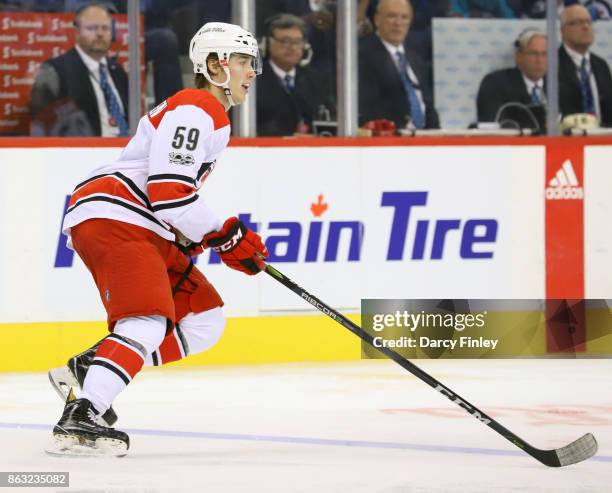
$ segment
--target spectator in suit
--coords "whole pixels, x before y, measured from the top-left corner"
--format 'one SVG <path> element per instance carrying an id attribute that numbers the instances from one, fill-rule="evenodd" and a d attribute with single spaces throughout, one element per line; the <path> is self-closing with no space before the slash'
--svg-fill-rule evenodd
<path id="1" fill-rule="evenodd" d="M 407 0 L 379 0 L 374 18 L 376 33 L 361 40 L 359 50 L 359 124 L 376 119 L 387 119 L 393 121 L 397 128 L 404 128 L 408 125 L 421 129 L 439 128 L 439 118 L 433 104 L 432 92 L 421 57 L 406 48 L 405 43 L 413 17 L 412 4 Z"/>
<path id="2" fill-rule="evenodd" d="M 544 78 L 547 67 L 547 41 L 546 34 L 538 29 L 528 28 L 521 33 L 515 42 L 515 57 L 516 67 L 499 70 L 487 74 L 482 80 L 477 97 L 477 113 L 479 122 L 490 122 L 497 121 L 503 116 L 504 108 L 514 109 L 510 103 L 518 103 L 525 106 L 545 106 L 545 89 Z M 536 127 L 530 120 L 529 110 L 522 110 L 518 107 L 519 111 L 513 111 L 513 115 L 522 114 L 523 118 L 518 122 L 521 126 Z"/>
<path id="3" fill-rule="evenodd" d="M 123 68 L 108 56 L 112 35 L 112 12 L 107 4 L 99 3 L 90 3 L 76 12 L 74 23 L 76 31 L 76 46 L 65 53 L 42 64 L 32 88 L 30 107 L 33 117 L 33 133 L 39 135 L 86 135 L 111 137 L 128 135 L 127 108 L 128 77 Z"/>
<path id="4" fill-rule="evenodd" d="M 605 60 L 591 52 L 590 48 L 594 40 L 591 15 L 583 5 L 573 5 L 563 10 L 561 17 L 561 26 L 562 44 L 559 50 L 559 101 L 560 111 L 563 116 L 579 113 L 590 113 L 595 115 L 602 126 L 612 126 L 612 77 L 610 69 Z"/>
<path id="5" fill-rule="evenodd" d="M 257 121 L 258 135 L 277 136 L 292 135 L 296 133 L 310 133 L 312 129 L 312 121 L 316 120 L 322 107 L 328 111 L 332 111 L 331 92 L 326 87 L 321 75 L 304 63 L 310 56 L 306 38 L 306 26 L 303 20 L 291 14 L 281 14 L 271 18 L 266 28 L 263 70 L 257 82 Z"/>

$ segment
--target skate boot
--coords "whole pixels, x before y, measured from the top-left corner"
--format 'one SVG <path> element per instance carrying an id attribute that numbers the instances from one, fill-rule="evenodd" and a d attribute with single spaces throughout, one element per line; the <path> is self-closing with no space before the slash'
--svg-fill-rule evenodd
<path id="1" fill-rule="evenodd" d="M 95 408 L 89 400 L 82 398 L 76 399 L 71 389 L 62 415 L 59 421 L 52 430 L 55 441 L 54 449 L 48 449 L 47 452 L 54 455 L 81 455 L 122 456 L 126 455 L 129 448 L 129 438 L 127 434 L 116 429 L 100 425 Z"/>
<path id="2" fill-rule="evenodd" d="M 98 348 L 104 339 L 92 346 L 92 347 L 81 353 L 74 356 L 69 359 L 66 366 L 52 369 L 48 373 L 50 381 L 56 391 L 63 401 L 67 399 L 70 389 L 75 388 L 81 389 L 87 372 L 95 355 Z M 113 426 L 116 422 L 118 417 L 111 406 L 99 419 L 108 426 Z"/>

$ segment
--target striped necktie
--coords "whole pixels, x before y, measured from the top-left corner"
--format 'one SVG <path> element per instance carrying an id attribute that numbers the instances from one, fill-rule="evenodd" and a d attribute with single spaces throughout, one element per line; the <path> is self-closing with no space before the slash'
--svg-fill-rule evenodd
<path id="1" fill-rule="evenodd" d="M 407 71 L 407 62 L 404 53 L 398 50 L 396 54 L 398 61 L 400 78 L 410 106 L 410 115 L 414 124 L 417 129 L 422 129 L 425 125 L 425 117 L 421 107 L 421 103 L 416 90 L 409 77 Z"/>
<path id="2" fill-rule="evenodd" d="M 586 57 L 584 57 L 580 66 L 580 86 L 582 98 L 582 105 L 584 113 L 588 113 L 595 114 L 593 95 L 590 82 L 590 71 L 587 66 L 587 61 Z"/>
<path id="3" fill-rule="evenodd" d="M 287 87 L 288 92 L 292 93 L 293 92 L 295 87 L 293 78 L 294 79 L 291 75 L 287 74 L 286 74 L 284 78 L 286 89 Z"/>
<path id="4" fill-rule="evenodd" d="M 537 105 L 541 105 L 542 102 L 539 93 L 539 86 L 535 85 L 534 85 L 531 92 L 531 96 L 532 104 Z"/>
<path id="5" fill-rule="evenodd" d="M 129 132 L 127 122 L 121 110 L 118 100 L 109 83 L 105 68 L 105 64 L 100 63 L 99 68 L 99 75 L 100 87 L 104 95 L 108 113 L 117 125 L 119 129 L 119 136 L 128 136 Z"/>

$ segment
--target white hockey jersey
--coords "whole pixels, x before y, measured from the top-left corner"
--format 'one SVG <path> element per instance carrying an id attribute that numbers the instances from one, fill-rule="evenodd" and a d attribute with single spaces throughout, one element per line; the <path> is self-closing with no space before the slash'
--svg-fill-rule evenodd
<path id="1" fill-rule="evenodd" d="M 223 106 L 210 92 L 200 89 L 185 89 L 166 100 L 140 119 L 137 131 L 115 162 L 99 167 L 73 191 L 64 220 L 62 230 L 68 237 L 68 246 L 71 247 L 70 229 L 83 221 L 94 218 L 106 218 L 130 223 L 149 229 L 172 242 L 175 238 L 172 228 L 198 243 L 206 233 L 220 229 L 222 222 L 209 208 L 199 190 L 205 180 L 212 171 L 220 154 L 228 145 L 230 134 L 230 122 Z"/>

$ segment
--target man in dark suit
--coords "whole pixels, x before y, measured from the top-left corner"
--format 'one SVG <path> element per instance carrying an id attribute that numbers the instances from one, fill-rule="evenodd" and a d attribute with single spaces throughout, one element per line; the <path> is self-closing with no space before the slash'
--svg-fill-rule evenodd
<path id="1" fill-rule="evenodd" d="M 374 22 L 377 32 L 365 38 L 360 42 L 359 53 L 359 124 L 376 119 L 387 119 L 393 121 L 398 129 L 408 126 L 414 128 L 439 128 L 439 118 L 433 104 L 432 92 L 420 57 L 406 48 L 405 43 L 413 16 L 412 6 L 408 0 L 380 0 L 374 18 Z"/>
<path id="2" fill-rule="evenodd" d="M 122 67 L 108 57 L 112 36 L 112 15 L 107 4 L 91 3 L 77 11 L 74 23 L 76 31 L 76 46 L 65 53 L 42 64 L 32 89 L 30 107 L 33 116 L 32 133 L 36 135 L 88 135 L 108 137 L 128 136 L 127 108 L 128 78 Z"/>
<path id="3" fill-rule="evenodd" d="M 479 122 L 490 122 L 497 121 L 502 122 L 509 119 L 517 123 L 520 127 L 539 128 L 544 123 L 536 118 L 537 115 L 543 120 L 545 100 L 545 89 L 544 78 L 547 67 L 547 41 L 546 34 L 538 29 L 528 28 L 521 33 L 515 42 L 515 57 L 516 67 L 499 70 L 487 74 L 481 82 L 477 97 L 477 113 Z"/>
<path id="4" fill-rule="evenodd" d="M 559 50 L 559 101 L 560 111 L 563 116 L 579 113 L 590 113 L 596 116 L 601 126 L 607 127 L 612 126 L 612 77 L 609 66 L 604 59 L 589 51 L 594 39 L 591 16 L 586 8 L 581 5 L 573 5 L 564 9 L 561 15 L 561 31 L 563 43 Z"/>
<path id="5" fill-rule="evenodd" d="M 281 14 L 271 18 L 266 32 L 263 70 L 257 81 L 257 133 L 261 136 L 283 136 L 304 133 L 312 133 L 314 120 L 318 118 L 320 112 L 333 113 L 332 93 L 321 74 L 301 62 L 309 56 L 305 54 L 306 42 L 306 24 L 299 18 L 290 14 Z"/>

